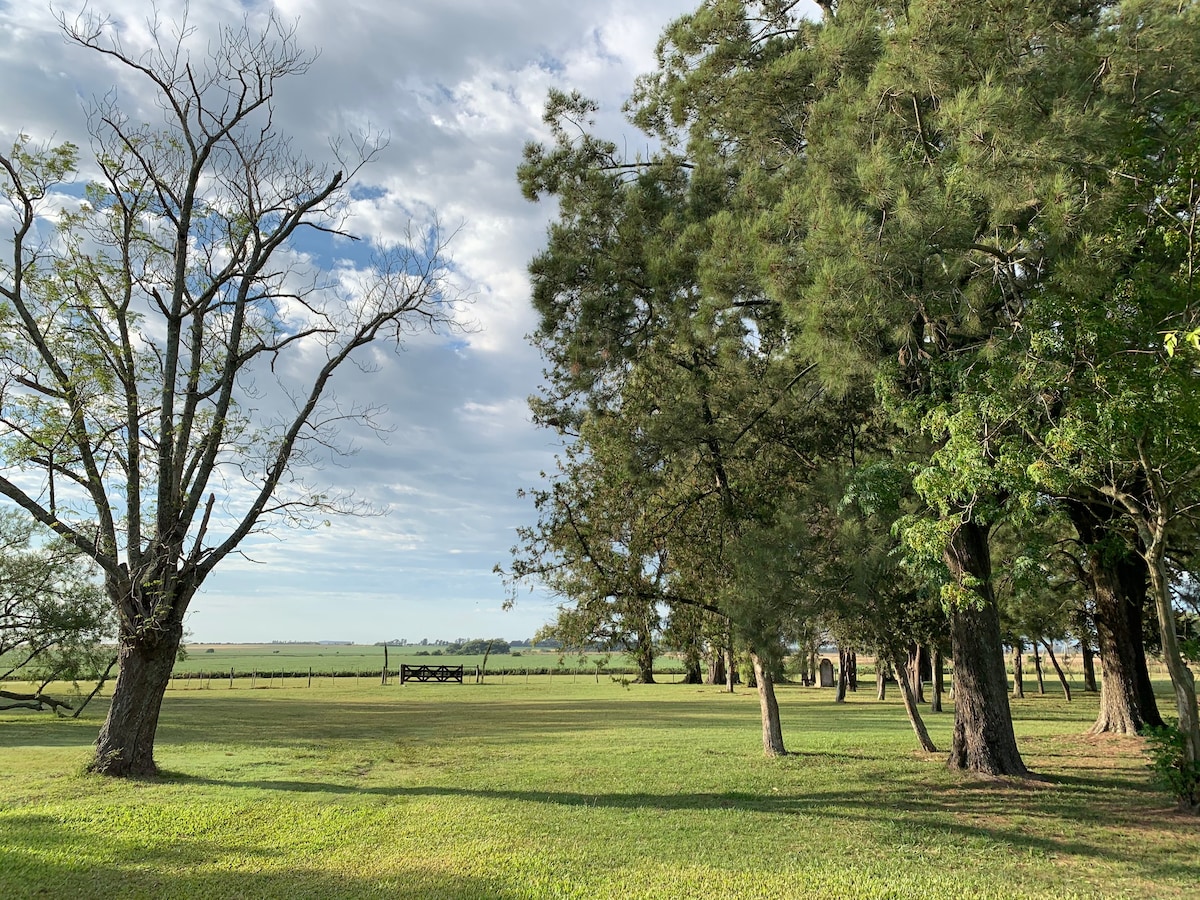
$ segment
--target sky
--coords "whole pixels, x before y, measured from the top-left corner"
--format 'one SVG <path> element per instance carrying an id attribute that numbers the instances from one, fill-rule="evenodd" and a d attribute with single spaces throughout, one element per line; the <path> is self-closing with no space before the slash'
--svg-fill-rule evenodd
<path id="1" fill-rule="evenodd" d="M 456 234 L 449 248 L 456 290 L 471 298 L 469 332 L 411 337 L 401 354 L 373 353 L 374 372 L 347 371 L 335 385 L 340 398 L 385 406 L 386 439 L 355 433 L 356 455 L 308 476 L 334 490 L 351 490 L 387 514 L 365 518 L 337 518 L 311 531 L 284 529 L 253 537 L 217 568 L 191 605 L 186 625 L 192 642 L 343 640 L 367 643 L 388 639 L 527 638 L 554 616 L 555 600 L 538 589 L 522 593 L 513 609 L 504 611 L 505 589 L 492 566 L 507 564 L 518 526 L 534 521 L 533 504 L 517 495 L 552 467 L 558 438 L 531 425 L 526 400 L 540 385 L 542 362 L 524 338 L 534 326 L 526 267 L 543 242 L 554 206 L 523 201 L 514 176 L 524 143 L 548 138 L 540 114 L 549 88 L 577 89 L 601 103 L 598 129 L 636 149 L 639 139 L 619 113 L 637 75 L 654 67 L 654 45 L 665 24 L 695 6 L 687 0 L 282 0 L 273 6 L 285 21 L 296 21 L 299 44 L 320 51 L 308 73 L 281 85 L 275 121 L 310 156 L 327 159 L 328 138 L 370 126 L 388 134 L 389 146 L 360 176 L 349 230 L 379 241 L 400 240 L 408 223 L 436 218 Z M 9 147 L 18 133 L 87 145 L 85 103 L 115 87 L 127 110 L 150 101 L 95 54 L 64 43 L 48 4 L 0 1 L 0 143 Z M 271 7 L 255 0 L 192 0 L 187 18 L 199 39 Z M 144 31 L 149 4 L 132 0 L 101 1 L 90 8 L 105 13 L 135 42 Z M 179 21 L 184 4 L 165 0 L 158 7 L 163 20 Z"/>

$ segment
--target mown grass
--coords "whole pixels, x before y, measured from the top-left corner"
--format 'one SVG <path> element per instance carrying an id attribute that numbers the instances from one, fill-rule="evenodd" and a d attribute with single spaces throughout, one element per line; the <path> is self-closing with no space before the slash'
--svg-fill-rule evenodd
<path id="1" fill-rule="evenodd" d="M 0 717 L 0 897 L 508 897 L 515 898 L 808 897 L 1195 897 L 1200 880 L 1200 827 L 1150 786 L 1138 739 L 1082 736 L 1095 712 L 1095 698 L 1032 697 L 1014 704 L 1022 751 L 1044 780 L 1027 782 L 959 777 L 917 751 L 898 703 L 878 703 L 864 690 L 839 707 L 829 691 L 788 686 L 780 692 L 790 756 L 775 761 L 761 758 L 756 697 L 682 685 L 630 686 L 558 678 L 505 683 L 247 691 L 171 691 L 164 708 L 158 749 L 162 778 L 125 783 L 82 774 L 102 708 L 89 709 L 83 722 L 12 713 Z M 935 741 L 948 744 L 951 715 L 929 717 Z"/>

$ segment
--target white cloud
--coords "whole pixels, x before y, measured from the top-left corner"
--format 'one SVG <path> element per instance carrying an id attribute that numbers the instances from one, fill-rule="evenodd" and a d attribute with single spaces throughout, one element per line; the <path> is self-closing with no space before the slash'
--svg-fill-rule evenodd
<path id="1" fill-rule="evenodd" d="M 601 127 L 615 137 L 623 128 L 619 108 L 636 75 L 652 67 L 654 44 L 665 23 L 696 5 L 690 0 L 449 0 L 381 3 L 365 0 L 278 0 L 272 6 L 286 20 L 298 18 L 297 41 L 321 51 L 308 74 L 281 85 L 275 122 L 304 152 L 322 158 L 331 139 L 367 125 L 390 135 L 390 145 L 359 175 L 359 197 L 350 204 L 349 230 L 381 243 L 403 239 L 410 222 L 434 215 L 457 234 L 450 248 L 457 287 L 475 299 L 466 314 L 480 325 L 475 333 L 412 336 L 398 355 L 380 346 L 369 355 L 375 371 L 344 370 L 334 382 L 340 399 L 387 405 L 385 443 L 366 433 L 350 432 L 360 450 L 341 467 L 330 464 L 310 477 L 390 508 L 388 517 L 334 521 L 329 528 L 254 537 L 244 548 L 252 562 L 231 556 L 196 600 L 189 626 L 197 639 L 219 640 L 457 636 L 467 618 L 479 634 L 527 637 L 553 612 L 553 602 L 538 594 L 524 595 L 514 613 L 499 612 L 503 591 L 491 565 L 506 562 L 515 524 L 533 519 L 532 505 L 515 494 L 552 465 L 555 438 L 530 426 L 525 401 L 540 382 L 541 362 L 523 339 L 534 325 L 525 266 L 542 243 L 552 205 L 525 203 L 514 175 L 524 142 L 545 137 L 541 106 L 549 87 L 578 88 L 602 103 Z M 142 85 L 93 54 L 64 42 L 44 5 L 0 1 L 0 145 L 22 130 L 39 137 L 88 143 L 81 103 L 117 87 L 122 101 L 148 117 L 159 115 Z M 191 0 L 196 46 L 248 13 L 259 21 L 271 5 L 253 0 Z M 142 0 L 103 1 L 96 7 L 139 30 L 148 8 Z M 358 246 L 333 247 L 352 267 L 361 264 Z M 165 20 L 180 11 L 181 1 L 160 3 Z"/>

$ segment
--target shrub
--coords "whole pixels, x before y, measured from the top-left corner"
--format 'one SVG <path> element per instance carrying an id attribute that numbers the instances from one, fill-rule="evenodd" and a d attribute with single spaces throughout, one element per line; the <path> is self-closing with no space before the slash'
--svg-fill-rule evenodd
<path id="1" fill-rule="evenodd" d="M 1172 794 L 1182 808 L 1193 810 L 1200 808 L 1200 762 L 1187 759 L 1185 736 L 1175 724 L 1169 723 L 1161 727 L 1147 727 L 1144 733 L 1154 782 Z"/>

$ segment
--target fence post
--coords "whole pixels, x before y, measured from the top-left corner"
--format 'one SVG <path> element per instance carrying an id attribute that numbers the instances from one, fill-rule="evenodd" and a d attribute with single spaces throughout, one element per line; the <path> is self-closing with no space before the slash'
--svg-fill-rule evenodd
<path id="1" fill-rule="evenodd" d="M 308 688 L 312 688 L 312 677 L 313 671 L 310 665 L 308 676 Z"/>

